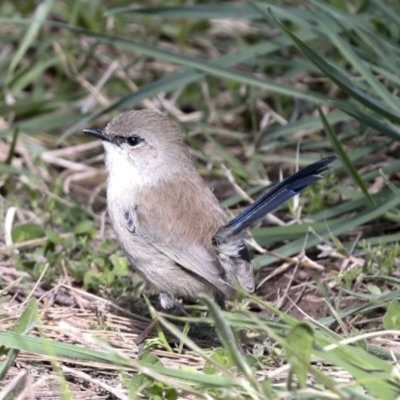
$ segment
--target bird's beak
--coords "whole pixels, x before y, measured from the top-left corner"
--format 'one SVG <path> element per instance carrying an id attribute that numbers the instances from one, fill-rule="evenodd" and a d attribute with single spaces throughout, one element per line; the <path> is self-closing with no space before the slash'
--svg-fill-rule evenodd
<path id="1" fill-rule="evenodd" d="M 100 139 L 104 141 L 111 142 L 111 139 L 107 134 L 105 130 L 93 128 L 88 128 L 90 129 L 84 129 L 83 132 L 90 135 Z"/>

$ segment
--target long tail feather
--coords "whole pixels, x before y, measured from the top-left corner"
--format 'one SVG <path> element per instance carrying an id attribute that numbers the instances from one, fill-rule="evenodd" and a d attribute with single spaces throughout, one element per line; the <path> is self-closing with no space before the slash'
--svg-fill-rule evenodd
<path id="1" fill-rule="evenodd" d="M 220 242 L 221 239 L 226 240 L 227 237 L 233 236 L 243 230 L 252 226 L 264 216 L 282 204 L 302 191 L 303 189 L 322 178 L 322 174 L 337 157 L 333 156 L 322 159 L 314 163 L 295 173 L 279 183 L 257 200 L 240 214 L 220 228 L 214 237 L 214 242 Z"/>

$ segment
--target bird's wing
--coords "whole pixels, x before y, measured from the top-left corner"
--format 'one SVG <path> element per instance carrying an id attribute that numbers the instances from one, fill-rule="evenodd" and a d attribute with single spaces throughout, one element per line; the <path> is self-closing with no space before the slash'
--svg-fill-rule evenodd
<path id="1" fill-rule="evenodd" d="M 243 242 L 243 246 L 239 252 L 239 259 L 238 264 L 236 270 L 238 282 L 243 289 L 250 293 L 253 293 L 255 289 L 255 284 L 253 268 L 250 260 L 250 256 L 247 247 Z"/>
<path id="2" fill-rule="evenodd" d="M 231 272 L 231 276 L 228 281 L 235 284 L 239 284 L 243 289 L 250 293 L 254 292 L 255 287 L 254 274 L 249 255 L 248 249 L 242 237 L 235 237 L 228 241 L 222 242 L 216 245 L 217 252 L 224 261 L 225 264 L 230 265 L 229 271 Z"/>
<path id="3" fill-rule="evenodd" d="M 224 283 L 225 272 L 211 241 L 214 234 L 220 226 L 226 222 L 224 215 L 212 193 L 205 187 L 195 187 L 201 183 L 194 181 L 186 180 L 178 183 L 160 184 L 152 188 L 141 190 L 136 199 L 136 205 L 130 212 L 134 213 L 135 225 L 135 234 L 145 238 L 147 242 L 183 267 L 209 282 L 225 294 L 232 294 L 231 289 Z M 203 190 L 203 196 L 198 196 L 198 190 Z"/>

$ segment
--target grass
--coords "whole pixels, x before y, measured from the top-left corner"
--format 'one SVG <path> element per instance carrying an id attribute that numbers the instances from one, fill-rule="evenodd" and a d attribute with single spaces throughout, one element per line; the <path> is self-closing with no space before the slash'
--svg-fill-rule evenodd
<path id="1" fill-rule="evenodd" d="M 149 2 L 138 8 L 127 2 L 47 1 L 20 4 L 5 1 L 0 4 L 0 71 L 3 95 L 0 101 L 0 237 L 1 298 L 0 315 L 0 384 L 2 400 L 49 396 L 62 399 L 92 398 L 129 399 L 221 398 L 280 399 L 396 399 L 400 392 L 398 359 L 399 311 L 399 148 L 399 32 L 400 8 L 395 1 L 370 0 L 349 2 L 313 0 L 305 5 L 293 0 L 286 3 L 247 2 L 181 5 L 179 1 Z M 106 214 L 105 183 L 101 144 L 90 141 L 79 132 L 89 126 L 103 127 L 118 112 L 133 108 L 159 109 L 179 123 L 198 168 L 223 205 L 235 213 L 270 185 L 300 167 L 334 153 L 339 157 L 330 174 L 268 218 L 252 232 L 256 241 L 250 242 L 257 281 L 256 295 L 241 294 L 223 313 L 208 297 L 186 306 L 186 317 L 159 312 L 144 295 L 143 281 L 134 273 L 116 242 Z M 156 314 L 161 320 L 140 357 L 134 340 Z M 234 335 L 240 335 L 245 355 L 240 352 Z"/>

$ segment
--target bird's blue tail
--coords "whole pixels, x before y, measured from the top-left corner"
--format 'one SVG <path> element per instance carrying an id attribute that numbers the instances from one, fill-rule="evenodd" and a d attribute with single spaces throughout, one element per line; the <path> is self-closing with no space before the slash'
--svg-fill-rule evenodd
<path id="1" fill-rule="evenodd" d="M 264 216 L 303 190 L 303 189 L 322 178 L 321 174 L 327 170 L 329 165 L 337 158 L 334 156 L 322 159 L 308 166 L 285 179 L 259 198 L 251 205 L 240 214 L 219 229 L 214 237 L 215 242 L 223 241 L 245 229 L 252 226 Z"/>

